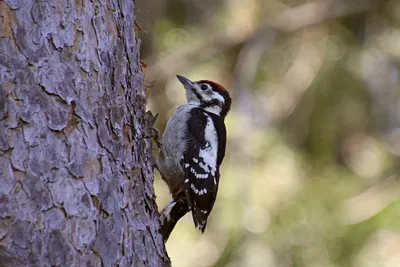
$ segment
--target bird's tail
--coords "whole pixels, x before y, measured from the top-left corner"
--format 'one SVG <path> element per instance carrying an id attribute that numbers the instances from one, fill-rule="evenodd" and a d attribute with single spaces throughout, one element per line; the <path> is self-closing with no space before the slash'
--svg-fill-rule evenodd
<path id="1" fill-rule="evenodd" d="M 163 239 L 165 243 L 168 239 L 176 224 L 185 214 L 189 212 L 189 207 L 184 193 L 177 196 L 170 201 L 165 208 L 161 211 L 160 218 L 161 231 Z"/>

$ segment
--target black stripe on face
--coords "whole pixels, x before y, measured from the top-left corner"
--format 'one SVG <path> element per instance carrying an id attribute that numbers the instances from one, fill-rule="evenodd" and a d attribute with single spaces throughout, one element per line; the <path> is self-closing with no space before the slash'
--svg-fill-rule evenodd
<path id="1" fill-rule="evenodd" d="M 208 102 L 203 102 L 200 107 L 202 108 L 206 108 L 210 107 L 217 106 L 221 107 L 221 102 L 215 99 L 212 100 Z"/>
<path id="2" fill-rule="evenodd" d="M 221 107 L 222 110 L 222 103 L 219 100 L 215 99 L 210 100 L 212 101 L 208 101 L 204 100 L 204 99 L 200 93 L 199 93 L 194 89 L 192 89 L 192 91 L 199 100 L 201 104 L 200 107 L 202 108 L 206 108 L 210 107 L 217 106 Z"/>
<path id="3" fill-rule="evenodd" d="M 225 99 L 225 103 L 220 103 L 218 100 L 218 104 L 221 108 L 221 112 L 220 116 L 225 117 L 229 111 L 230 109 L 232 100 L 230 96 L 228 91 L 221 85 L 215 82 L 207 80 L 201 80 L 196 82 L 197 83 L 205 83 L 211 85 L 212 90 L 217 93 L 221 95 Z M 210 105 L 206 107 L 214 106 L 212 105 Z M 215 103 L 213 103 L 214 104 L 215 106 Z"/>
<path id="4" fill-rule="evenodd" d="M 198 93 L 193 87 L 192 91 L 202 104 L 204 103 L 204 99 L 202 97 L 200 93 Z"/>

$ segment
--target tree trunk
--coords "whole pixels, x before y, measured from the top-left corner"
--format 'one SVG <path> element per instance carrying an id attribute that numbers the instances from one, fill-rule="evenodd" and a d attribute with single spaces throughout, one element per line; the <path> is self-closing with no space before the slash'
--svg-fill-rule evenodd
<path id="1" fill-rule="evenodd" d="M 145 97 L 139 59 L 139 43 L 136 38 L 134 26 L 134 1 L 128 0 L 90 1 L 82 0 L 0 0 L 0 266 L 163 266 L 168 260 L 159 230 L 158 216 L 153 187 L 153 170 L 149 120 L 145 118 Z"/>

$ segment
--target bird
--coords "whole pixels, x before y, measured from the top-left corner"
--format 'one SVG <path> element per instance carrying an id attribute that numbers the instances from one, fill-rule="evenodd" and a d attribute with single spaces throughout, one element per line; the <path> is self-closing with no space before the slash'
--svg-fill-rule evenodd
<path id="1" fill-rule="evenodd" d="M 232 100 L 228 91 L 219 83 L 208 80 L 193 81 L 181 75 L 177 75 L 185 90 L 187 103 L 178 107 L 168 121 L 162 137 L 162 147 L 157 161 L 157 165 L 162 178 L 168 186 L 172 199 L 160 213 L 160 222 L 163 239 L 166 243 L 178 220 L 191 210 L 194 225 L 203 233 L 207 225 L 207 221 L 216 200 L 220 177 L 220 167 L 225 156 L 227 137 L 225 119 L 231 107 Z"/>

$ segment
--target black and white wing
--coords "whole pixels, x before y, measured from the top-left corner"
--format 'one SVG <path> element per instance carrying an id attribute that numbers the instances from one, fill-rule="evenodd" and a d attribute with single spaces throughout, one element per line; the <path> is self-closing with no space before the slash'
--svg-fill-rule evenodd
<path id="1" fill-rule="evenodd" d="M 219 179 L 219 168 L 225 155 L 226 137 L 226 131 L 223 119 L 221 117 L 198 108 L 193 108 L 190 112 L 190 117 L 187 122 L 188 130 L 188 135 L 186 147 L 181 163 L 183 169 L 185 173 L 185 192 L 188 204 L 192 214 L 195 226 L 204 232 L 207 223 L 207 219 L 213 207 L 217 194 Z"/>

